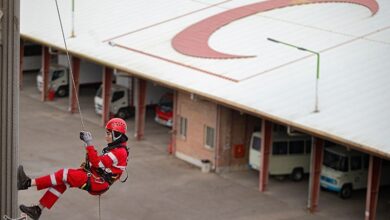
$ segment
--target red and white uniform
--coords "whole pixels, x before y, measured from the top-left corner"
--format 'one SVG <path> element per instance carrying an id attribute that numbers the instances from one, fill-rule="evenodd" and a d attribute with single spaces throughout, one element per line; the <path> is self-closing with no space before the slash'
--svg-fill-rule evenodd
<path id="1" fill-rule="evenodd" d="M 103 193 L 111 186 L 106 182 L 97 174 L 96 169 L 101 168 L 106 171 L 116 175 L 118 180 L 125 169 L 127 165 L 127 152 L 125 147 L 119 147 L 111 150 L 104 154 L 99 156 L 94 146 L 87 146 L 86 149 L 91 168 L 93 174 L 90 178 L 90 189 L 88 192 L 93 195 L 98 195 Z M 36 178 L 37 189 L 40 190 L 48 188 L 48 191 L 43 196 L 40 201 L 40 204 L 49 209 L 53 206 L 58 199 L 65 191 L 68 187 L 82 187 L 87 183 L 88 177 L 87 172 L 82 168 L 77 168 L 75 169 L 61 169 L 52 174 Z M 125 146 L 126 143 L 121 143 Z"/>

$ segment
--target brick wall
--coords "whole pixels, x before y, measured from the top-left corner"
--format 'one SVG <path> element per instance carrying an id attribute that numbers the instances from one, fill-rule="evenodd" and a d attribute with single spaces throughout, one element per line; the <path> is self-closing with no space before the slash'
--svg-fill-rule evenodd
<path id="1" fill-rule="evenodd" d="M 208 101 L 202 100 L 196 97 L 192 100 L 190 94 L 181 92 L 178 92 L 177 125 L 176 152 L 184 154 L 198 160 L 207 159 L 211 161 L 214 166 L 214 149 L 209 149 L 205 147 L 205 139 L 204 135 L 205 125 L 206 125 L 215 129 L 215 135 L 217 131 L 216 127 L 217 119 L 217 104 Z M 180 129 L 180 116 L 187 118 L 187 137 L 185 138 L 181 137 L 179 133 Z"/>
<path id="2" fill-rule="evenodd" d="M 260 119 L 249 115 L 243 114 L 235 110 L 223 106 L 219 106 L 215 103 L 200 99 L 199 97 L 191 98 L 190 94 L 182 92 L 178 92 L 177 107 L 177 123 L 176 151 L 187 156 L 197 160 L 207 159 L 211 161 L 213 169 L 217 167 L 217 171 L 244 169 L 248 168 L 249 149 L 250 139 L 251 135 L 255 128 L 260 126 Z M 205 147 L 205 125 L 215 129 L 215 147 L 212 149 Z M 187 118 L 187 138 L 181 137 L 179 133 L 180 129 L 180 116 Z M 235 145 L 243 145 L 245 154 L 241 157 L 235 157 L 234 151 Z M 218 160 L 218 164 L 215 163 L 216 155 Z M 214 153 L 218 150 L 218 155 Z"/>

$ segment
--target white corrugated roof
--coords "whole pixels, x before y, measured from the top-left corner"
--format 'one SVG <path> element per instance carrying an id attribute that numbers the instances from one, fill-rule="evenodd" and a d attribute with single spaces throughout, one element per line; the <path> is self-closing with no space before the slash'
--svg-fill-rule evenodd
<path id="1" fill-rule="evenodd" d="M 388 141 L 390 134 L 390 31 L 390 0 L 377 0 L 380 9 L 373 17 L 367 7 L 346 3 L 332 3 L 312 4 L 290 7 L 259 13 L 233 22 L 214 33 L 209 40 L 209 45 L 215 50 L 230 54 L 247 55 L 255 55 L 255 58 L 227 59 L 210 59 L 191 57 L 177 52 L 172 46 L 172 40 L 174 36 L 192 24 L 227 10 L 259 1 L 233 0 L 229 1 L 203 0 L 156 0 L 140 1 L 118 0 L 113 1 L 97 0 L 76 1 L 76 17 L 75 22 L 76 38 L 67 38 L 68 49 L 73 53 L 135 74 L 177 88 L 189 91 L 247 111 L 289 124 L 302 129 L 390 158 L 390 145 Z M 21 34 L 25 37 L 52 46 L 64 48 L 54 0 L 31 1 L 21 0 Z M 321 52 L 321 64 L 319 86 L 319 113 L 313 113 L 314 107 L 316 57 L 308 53 L 265 40 L 269 37 Z M 66 36 L 70 36 L 71 26 L 71 1 L 59 0 Z M 122 47 L 111 47 L 105 40 L 120 36 L 111 41 Z"/>

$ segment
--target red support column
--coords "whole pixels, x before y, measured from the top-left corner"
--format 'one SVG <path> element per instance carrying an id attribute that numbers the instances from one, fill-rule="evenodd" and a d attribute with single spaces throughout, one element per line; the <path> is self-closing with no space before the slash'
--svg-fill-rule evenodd
<path id="1" fill-rule="evenodd" d="M 320 183 L 321 168 L 322 166 L 324 146 L 324 141 L 321 139 L 317 138 L 313 138 L 313 141 L 311 157 L 310 174 L 309 187 L 309 191 L 308 208 L 311 213 L 313 213 L 317 210 L 319 201 Z"/>
<path id="2" fill-rule="evenodd" d="M 42 49 L 42 65 L 43 69 L 42 76 L 43 81 L 42 84 L 42 91 L 41 100 L 44 102 L 48 100 L 48 94 L 49 76 L 50 60 L 50 56 L 48 47 L 43 46 Z"/>
<path id="3" fill-rule="evenodd" d="M 20 40 L 20 69 L 19 84 L 19 88 L 22 89 L 23 85 L 23 69 L 24 53 L 24 41 L 22 40 Z"/>
<path id="4" fill-rule="evenodd" d="M 80 59 L 76 57 L 72 57 L 72 64 L 73 77 L 72 75 L 70 71 L 70 77 L 71 94 L 70 99 L 71 97 L 70 104 L 70 113 L 73 113 L 71 114 L 78 112 L 78 105 L 77 101 L 78 97 L 76 97 L 76 95 L 78 96 L 79 92 L 79 88 L 80 68 Z M 73 82 L 72 79 L 72 77 L 73 78 Z"/>
<path id="5" fill-rule="evenodd" d="M 137 79 L 136 82 L 136 99 L 137 97 L 136 103 L 136 107 L 135 124 L 136 128 L 135 129 L 135 136 L 137 141 L 138 141 L 142 140 L 144 136 L 145 118 L 146 107 L 145 103 L 146 99 L 146 81 L 142 79 Z"/>
<path id="6" fill-rule="evenodd" d="M 178 96 L 178 92 L 175 90 L 173 93 L 173 124 L 171 132 L 171 139 L 168 149 L 169 154 L 175 154 L 176 150 L 176 146 L 177 130 L 178 126 L 177 115 L 177 110 L 178 102 L 177 104 Z"/>
<path id="7" fill-rule="evenodd" d="M 271 122 L 264 119 L 262 120 L 261 135 L 261 146 L 260 153 L 259 184 L 259 191 L 262 192 L 266 191 L 266 188 L 268 183 L 269 163 L 269 159 L 270 151 L 272 144 L 272 124 Z"/>
<path id="8" fill-rule="evenodd" d="M 380 182 L 382 165 L 382 159 L 379 158 L 374 156 L 370 156 L 369 166 L 368 181 L 366 197 L 365 219 L 366 220 L 375 220 L 376 218 L 376 213 L 378 198 Z"/>
<path id="9" fill-rule="evenodd" d="M 110 109 L 111 93 L 112 81 L 113 69 L 106 67 L 105 67 L 103 71 L 103 81 L 102 88 L 103 88 L 102 92 L 103 104 L 102 120 L 102 124 L 104 127 L 109 120 L 110 118 Z"/>

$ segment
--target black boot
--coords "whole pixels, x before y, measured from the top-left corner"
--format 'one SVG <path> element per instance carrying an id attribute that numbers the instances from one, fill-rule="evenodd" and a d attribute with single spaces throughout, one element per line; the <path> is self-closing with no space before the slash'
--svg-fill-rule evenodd
<path id="1" fill-rule="evenodd" d="M 36 220 L 38 220 L 42 212 L 41 208 L 40 207 L 36 205 L 37 206 L 31 206 L 29 207 L 22 204 L 22 205 L 19 206 L 20 210 L 24 213 L 28 215 L 31 219 Z"/>
<path id="2" fill-rule="evenodd" d="M 31 180 L 25 173 L 23 169 L 23 166 L 20 165 L 18 168 L 17 184 L 18 190 L 23 190 L 28 189 L 31 185 Z"/>

